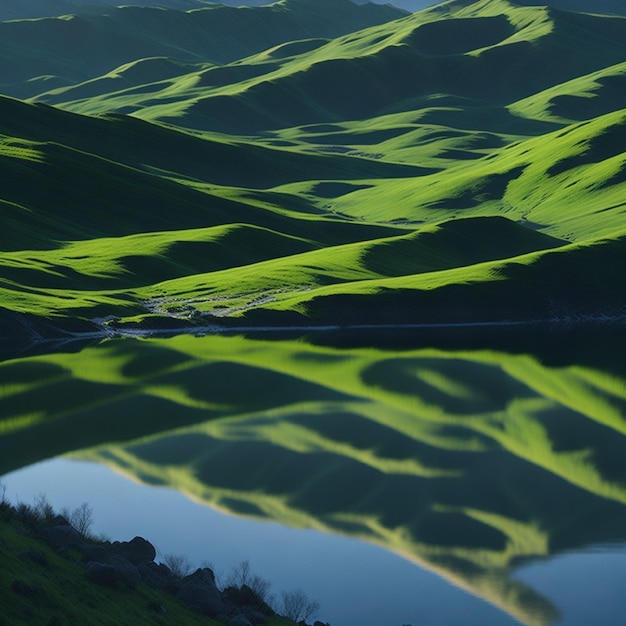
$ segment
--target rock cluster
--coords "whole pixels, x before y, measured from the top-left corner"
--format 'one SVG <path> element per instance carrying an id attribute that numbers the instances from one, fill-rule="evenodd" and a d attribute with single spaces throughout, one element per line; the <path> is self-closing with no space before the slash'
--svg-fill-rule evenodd
<path id="1" fill-rule="evenodd" d="M 274 612 L 252 589 L 245 585 L 238 587 L 228 587 L 222 591 L 217 587 L 213 571 L 208 568 L 202 568 L 183 578 L 176 575 L 164 564 L 155 562 L 156 550 L 150 542 L 138 536 L 127 542 L 92 541 L 79 534 L 64 518 L 56 517 L 53 524 L 40 530 L 40 537 L 58 552 L 74 549 L 78 551 L 85 565 L 85 576 L 93 583 L 115 589 L 135 589 L 140 582 L 170 594 L 192 610 L 224 622 L 230 626 L 262 626 Z M 148 608 L 156 612 L 163 613 L 167 610 L 155 602 Z"/>

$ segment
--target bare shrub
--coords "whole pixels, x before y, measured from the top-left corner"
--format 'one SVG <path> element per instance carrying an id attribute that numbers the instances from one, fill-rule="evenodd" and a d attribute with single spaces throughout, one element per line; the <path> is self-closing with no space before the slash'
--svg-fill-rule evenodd
<path id="1" fill-rule="evenodd" d="M 44 522 L 50 520 L 55 516 L 55 512 L 52 506 L 49 502 L 47 498 L 44 494 L 40 492 L 35 498 L 34 509 L 39 520 L 39 521 Z"/>
<path id="2" fill-rule="evenodd" d="M 89 536 L 90 531 L 93 524 L 93 510 L 86 501 L 74 509 L 69 515 L 68 520 L 73 528 L 82 535 L 86 537 Z M 66 514 L 68 510 L 64 509 L 64 513 Z"/>
<path id="3" fill-rule="evenodd" d="M 225 583 L 229 587 L 233 586 L 241 589 L 244 585 L 250 588 L 260 600 L 266 603 L 270 604 L 269 592 L 271 585 L 269 581 L 253 573 L 249 560 L 245 560 L 233 568 Z"/>
<path id="4" fill-rule="evenodd" d="M 34 528 L 38 526 L 40 521 L 39 516 L 34 506 L 25 503 L 18 500 L 15 506 L 13 515 L 14 519 L 30 528 Z"/>
<path id="5" fill-rule="evenodd" d="M 310 600 L 301 589 L 288 592 L 282 592 L 282 614 L 288 619 L 294 622 L 307 621 L 316 614 L 320 607 L 319 602 Z"/>
<path id="6" fill-rule="evenodd" d="M 0 512 L 2 519 L 7 520 L 13 516 L 14 510 L 6 496 L 7 489 L 6 484 L 0 481 Z"/>
<path id="7" fill-rule="evenodd" d="M 232 569 L 227 581 L 228 586 L 242 587 L 244 585 L 249 585 L 252 574 L 250 560 L 244 560 Z"/>
<path id="8" fill-rule="evenodd" d="M 189 560 L 185 555 L 165 554 L 162 558 L 162 563 L 168 567 L 170 571 L 176 578 L 181 579 L 189 575 L 193 571 L 193 566 Z"/>

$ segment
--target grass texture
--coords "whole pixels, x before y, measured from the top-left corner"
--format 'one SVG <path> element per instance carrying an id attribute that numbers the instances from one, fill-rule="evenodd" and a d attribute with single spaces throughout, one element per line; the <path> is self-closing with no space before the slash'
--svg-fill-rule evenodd
<path id="1" fill-rule="evenodd" d="M 304 320 L 308 323 L 427 322 L 440 317 L 454 322 L 622 315 L 624 284 L 612 261 L 624 253 L 625 119 L 623 96 L 626 19 L 497 1 L 449 2 L 404 17 L 388 7 L 286 0 L 266 8 L 205 8 L 189 12 L 139 8 L 114 9 L 101 15 L 4 22 L 2 39 L 14 76 L 2 78 L 7 94 L 63 79 L 65 87 L 31 93 L 31 102 L 0 98 L 0 163 L 3 172 L 0 283 L 3 307 L 9 312 L 78 321 L 111 316 L 135 323 L 161 316 L 247 317 L 251 320 Z M 100 57 L 100 70 L 88 55 L 72 52 L 77 41 L 93 40 L 105 21 L 119 59 Z M 192 52 L 201 32 L 221 33 L 230 44 L 214 44 L 221 52 Z M 167 25 L 160 49 L 147 54 L 142 47 Z M 87 66 L 92 74 L 83 80 L 68 63 Z M 243 37 L 250 19 L 259 22 L 253 39 Z M 23 66 L 41 74 L 17 76 Z M 76 36 L 55 35 L 71 28 Z M 66 69 L 44 68 L 44 61 Z"/>

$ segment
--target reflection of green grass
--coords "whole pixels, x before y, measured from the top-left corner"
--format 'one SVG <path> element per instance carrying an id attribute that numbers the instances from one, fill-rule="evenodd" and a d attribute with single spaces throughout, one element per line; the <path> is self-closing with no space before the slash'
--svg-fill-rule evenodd
<path id="1" fill-rule="evenodd" d="M 621 537 L 617 529 L 626 497 L 625 478 L 619 470 L 625 449 L 619 420 L 608 421 L 603 406 L 613 406 L 624 395 L 619 363 L 609 355 L 602 366 L 601 352 L 579 353 L 562 364 L 546 365 L 550 357 L 488 351 L 420 349 L 396 353 L 383 350 L 317 348 L 300 341 L 277 343 L 236 337 L 179 337 L 167 340 L 111 341 L 75 354 L 59 354 L 21 359 L 1 365 L 2 455 L 4 470 L 64 452 L 106 462 L 145 481 L 173 486 L 199 499 L 238 513 L 259 515 L 291 524 L 347 533 L 376 542 L 425 564 L 509 610 L 531 625 L 548 623 L 551 609 L 529 590 L 501 576 L 520 559 L 543 556 L 554 549 Z M 579 510 L 581 518 L 568 518 L 566 511 Z M 607 527 L 595 522 L 613 520 Z M 38 419 L 17 421 L 25 415 Z"/>

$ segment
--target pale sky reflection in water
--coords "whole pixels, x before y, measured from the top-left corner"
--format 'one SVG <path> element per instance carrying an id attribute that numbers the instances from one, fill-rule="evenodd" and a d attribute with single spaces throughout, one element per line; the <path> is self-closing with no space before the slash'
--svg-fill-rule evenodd
<path id="1" fill-rule="evenodd" d="M 320 601 L 321 609 L 317 618 L 330 622 L 331 626 L 376 626 L 482 624 L 497 626 L 515 624 L 513 619 L 481 600 L 450 585 L 442 579 L 379 547 L 352 539 L 315 531 L 288 528 L 275 523 L 259 522 L 223 514 L 193 501 L 173 490 L 143 486 L 127 479 L 106 467 L 95 464 L 58 459 L 26 468 L 3 477 L 9 499 L 30 503 L 43 492 L 56 509 L 73 508 L 87 500 L 94 510 L 94 533 L 104 533 L 113 540 L 128 540 L 139 534 L 152 542 L 161 554 L 186 554 L 197 566 L 204 560 L 211 562 L 218 576 L 225 577 L 233 566 L 248 558 L 256 574 L 271 580 L 273 593 L 279 596 L 281 591 L 302 588 L 309 597 Z"/>
<path id="2" fill-rule="evenodd" d="M 32 502 L 38 493 L 45 493 L 55 508 L 74 507 L 87 500 L 94 509 L 94 532 L 103 533 L 115 540 L 127 540 L 138 534 L 150 540 L 162 554 L 186 554 L 196 566 L 205 560 L 211 562 L 218 576 L 225 577 L 233 566 L 246 559 L 250 561 L 255 572 L 271 581 L 273 594 L 300 587 L 322 607 L 318 617 L 334 626 L 401 626 L 405 624 L 436 626 L 469 625 L 502 626 L 518 623 L 508 615 L 394 554 L 364 542 L 310 530 L 291 529 L 274 523 L 254 521 L 223 514 L 193 501 L 171 489 L 146 487 L 127 479 L 107 468 L 96 464 L 57 459 L 15 472 L 2 478 L 8 489 L 7 496 L 13 501 Z M 519 571 L 517 577 L 549 597 L 564 615 L 563 624 L 570 626 L 617 626 L 626 622 L 626 548 L 608 552 L 560 556 L 548 562 L 529 565 Z"/>

